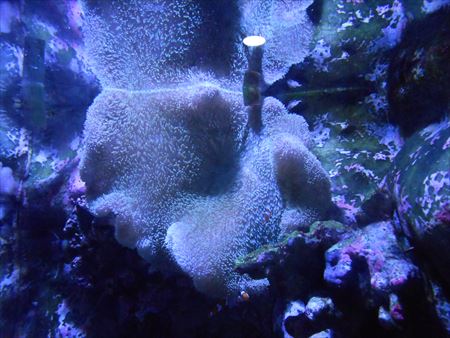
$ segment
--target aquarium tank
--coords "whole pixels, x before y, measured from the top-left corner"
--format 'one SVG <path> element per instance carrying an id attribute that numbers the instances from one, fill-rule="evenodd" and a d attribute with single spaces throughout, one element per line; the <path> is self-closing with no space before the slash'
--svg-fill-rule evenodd
<path id="1" fill-rule="evenodd" d="M 365 338 L 450 337 L 450 0 L 0 0 L 0 338 L 45 337 L 251 338 L 256 337 Z"/>

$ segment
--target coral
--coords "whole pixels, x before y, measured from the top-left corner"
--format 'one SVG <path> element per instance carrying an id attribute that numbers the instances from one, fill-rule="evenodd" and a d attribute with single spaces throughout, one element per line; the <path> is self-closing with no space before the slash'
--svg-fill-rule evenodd
<path id="1" fill-rule="evenodd" d="M 276 240 L 280 234 L 280 220 L 284 209 L 298 210 L 303 224 L 322 217 L 330 205 L 330 183 L 318 160 L 307 148 L 312 145 L 304 118 L 288 114 L 281 102 L 268 97 L 263 104 L 263 128 L 258 135 L 247 128 L 247 113 L 242 101 L 242 92 L 227 89 L 209 75 L 195 75 L 187 66 L 192 60 L 190 49 L 194 39 L 194 31 L 201 21 L 197 19 L 195 6 L 177 2 L 160 1 L 149 6 L 137 0 L 118 7 L 113 21 L 104 17 L 108 10 L 87 9 L 86 42 L 88 53 L 93 62 L 93 69 L 99 76 L 103 90 L 89 109 L 85 127 L 85 147 L 81 165 L 81 177 L 85 181 L 91 208 L 98 217 L 110 218 L 115 227 L 116 238 L 123 245 L 137 249 L 141 256 L 155 265 L 167 267 L 167 260 L 172 259 L 193 278 L 195 286 L 203 292 L 213 296 L 222 296 L 246 289 L 254 291 L 265 285 L 233 272 L 234 260 L 259 246 Z M 173 29 L 170 23 L 181 22 L 180 28 Z M 181 77 L 182 73 L 191 75 L 186 79 Z M 186 9 L 189 15 L 181 14 Z"/>
<path id="2" fill-rule="evenodd" d="M 150 2 L 138 0 L 131 1 L 113 1 L 108 4 L 104 3 L 100 6 L 93 1 L 85 1 L 84 8 L 86 18 L 83 30 L 89 59 L 94 72 L 98 77 L 103 87 L 109 87 L 127 89 L 146 89 L 167 83 L 169 80 L 182 79 L 182 70 L 186 71 L 191 58 L 187 57 L 195 32 L 199 27 L 201 19 L 198 6 L 194 2 L 178 0 L 172 1 L 159 0 Z"/>
<path id="3" fill-rule="evenodd" d="M 289 0 L 285 1 L 269 0 L 239 0 L 239 6 L 241 13 L 241 30 L 247 35 L 260 35 L 265 37 L 267 41 L 264 50 L 264 58 L 262 62 L 262 71 L 267 81 L 271 83 L 283 76 L 292 65 L 301 62 L 307 54 L 313 34 L 313 26 L 311 20 L 307 17 L 306 9 L 312 2 L 312 0 L 295 1 Z"/>
<path id="4" fill-rule="evenodd" d="M 448 34 L 443 7 L 450 0 L 213 0 L 98 0 L 16 1 L 0 1 L 0 97 L 0 326 L 4 337 L 77 336 L 100 337 L 180 337 L 442 337 L 450 335 L 448 227 L 450 221 L 449 182 L 450 138 L 447 119 L 403 140 L 390 120 L 416 131 L 448 114 L 445 104 Z M 260 33 L 268 40 L 262 49 L 249 49 L 241 44 L 243 35 Z M 336 214 L 325 213 L 330 199 L 327 179 L 312 152 L 330 176 Z M 302 118 L 290 114 L 272 96 L 308 121 L 311 134 Z M 81 135 L 87 109 L 98 96 L 88 115 L 84 139 Z M 88 191 L 79 174 L 80 154 Z M 226 300 L 208 297 L 233 293 Z M 269 292 L 255 293 L 269 283 Z M 102 82 L 97 81 L 86 60 Z M 333 220 L 312 223 L 317 218 Z"/>
<path id="5" fill-rule="evenodd" d="M 266 99 L 265 111 L 279 116 L 267 116 L 266 130 L 261 136 L 251 135 L 244 145 L 245 112 L 238 95 L 209 85 L 191 88 L 178 88 L 176 92 L 145 94 L 116 91 L 103 92 L 89 109 L 85 132 L 85 150 L 81 174 L 87 186 L 92 208 L 98 216 L 115 215 L 116 238 L 124 245 L 137 249 L 142 256 L 155 263 L 164 256 L 165 243 L 179 265 L 192 276 L 198 288 L 211 294 L 222 293 L 226 280 L 231 291 L 238 291 L 246 285 L 239 282 L 242 278 L 231 273 L 235 259 L 265 243 L 275 240 L 279 234 L 279 222 L 286 202 L 292 208 L 308 207 L 313 211 L 309 221 L 319 216 L 325 211 L 329 201 L 329 182 L 318 161 L 306 148 L 303 141 L 308 130 L 302 117 L 288 115 L 280 103 L 274 99 Z M 323 208 L 313 208 L 302 194 L 315 196 Z M 277 184 L 277 176 L 279 181 L 287 177 L 297 185 Z M 287 122 L 296 133 L 283 131 L 282 126 Z"/>
<path id="6" fill-rule="evenodd" d="M 216 7 L 223 6 L 227 12 L 233 11 L 235 6 L 240 13 L 240 21 L 235 23 L 230 19 L 219 26 L 222 13 L 216 13 L 200 1 L 174 1 L 160 0 L 149 3 L 141 0 L 125 1 L 113 1 L 109 4 L 96 5 L 95 1 L 87 0 L 84 7 L 87 18 L 85 29 L 85 43 L 96 47 L 88 49 L 88 54 L 95 72 L 104 86 L 108 87 L 134 89 L 155 88 L 168 83 L 181 83 L 193 66 L 207 70 L 217 75 L 228 76 L 227 83 L 240 84 L 247 62 L 239 34 L 252 35 L 258 34 L 266 37 L 262 70 L 268 82 L 272 82 L 282 77 L 292 64 L 302 61 L 307 52 L 313 33 L 312 24 L 306 13 L 306 8 L 311 4 L 312 0 L 293 1 L 259 0 L 217 1 Z M 211 40 L 210 35 L 217 31 L 221 32 Z M 220 54 L 210 53 L 212 49 L 223 52 Z M 229 68 L 229 72 L 224 72 L 222 68 Z M 219 56 L 221 63 L 217 62 Z"/>
<path id="7" fill-rule="evenodd" d="M 232 176 L 237 154 L 243 138 L 244 112 L 236 94 L 223 92 L 216 87 L 206 85 L 157 93 L 135 93 L 123 91 L 105 91 L 98 96 L 89 110 L 85 131 L 86 150 L 82 165 L 82 177 L 87 184 L 89 196 L 101 197 L 92 205 L 99 215 L 115 212 L 121 217 L 116 218 L 117 236 L 122 244 L 135 247 L 138 237 L 145 237 L 140 231 L 147 227 L 147 238 L 142 238 L 137 245 L 144 256 L 156 255 L 156 248 L 163 245 L 167 226 L 181 217 L 181 210 L 192 204 L 196 195 L 219 192 L 221 186 L 229 180 L 222 172 L 228 167 Z"/>

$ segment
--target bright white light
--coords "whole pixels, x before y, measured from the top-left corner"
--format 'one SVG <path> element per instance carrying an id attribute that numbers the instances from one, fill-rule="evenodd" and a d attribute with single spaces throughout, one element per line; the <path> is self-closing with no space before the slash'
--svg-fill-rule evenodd
<path id="1" fill-rule="evenodd" d="M 243 43 L 248 46 L 251 47 L 255 47 L 263 45 L 266 41 L 264 37 L 260 36 L 248 36 L 243 39 Z"/>

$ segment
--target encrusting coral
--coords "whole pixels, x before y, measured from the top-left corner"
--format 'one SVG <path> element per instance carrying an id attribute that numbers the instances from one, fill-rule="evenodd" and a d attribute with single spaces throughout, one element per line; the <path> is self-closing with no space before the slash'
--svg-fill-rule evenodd
<path id="1" fill-rule="evenodd" d="M 262 61 L 262 70 L 267 81 L 271 83 L 284 76 L 292 65 L 301 62 L 308 53 L 309 49 L 309 45 L 313 36 L 313 25 L 307 14 L 306 9 L 314 2 L 311 0 L 304 0 L 300 1 L 292 0 L 285 0 L 281 1 L 273 0 L 239 0 L 238 3 L 241 14 L 240 25 L 242 31 L 249 35 L 260 35 L 266 38 L 266 44 L 264 50 L 264 57 Z"/>
<path id="2" fill-rule="evenodd" d="M 81 166 L 81 177 L 86 183 L 90 207 L 97 216 L 109 218 L 115 229 L 116 238 L 122 245 L 137 249 L 140 255 L 157 267 L 166 268 L 171 259 L 192 277 L 195 285 L 201 292 L 220 297 L 246 290 L 255 292 L 266 281 L 254 281 L 233 271 L 235 260 L 264 244 L 276 241 L 282 232 L 280 222 L 285 212 L 296 215 L 294 223 L 301 225 L 322 217 L 330 205 L 330 182 L 318 160 L 308 149 L 311 144 L 307 124 L 301 116 L 290 115 L 280 102 L 272 98 L 265 98 L 262 109 L 262 130 L 258 133 L 248 129 L 246 108 L 240 91 L 227 88 L 211 75 L 192 76 L 187 66 L 193 56 L 189 51 L 193 36 L 203 21 L 193 14 L 199 11 L 194 3 L 157 1 L 149 7 L 140 1 L 117 5 L 114 28 L 106 14 L 90 9 L 96 5 L 86 5 L 86 46 L 95 71 L 99 76 L 103 89 L 89 109 L 85 127 L 85 143 Z M 188 28 L 173 42 L 168 32 L 174 22 Z M 145 48 L 140 45 L 153 44 L 157 34 L 163 39 L 160 47 Z M 179 66 L 170 64 L 174 54 Z M 168 56 L 166 45 L 175 50 Z M 182 15 L 184 9 L 192 15 Z M 152 20 L 159 15 L 162 21 Z M 160 64 L 155 59 L 168 61 Z M 140 15 L 125 15 L 132 12 Z"/>

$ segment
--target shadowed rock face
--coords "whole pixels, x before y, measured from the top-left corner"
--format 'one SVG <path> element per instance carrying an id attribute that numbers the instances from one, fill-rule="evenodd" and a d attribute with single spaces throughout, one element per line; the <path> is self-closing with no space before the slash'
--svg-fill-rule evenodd
<path id="1" fill-rule="evenodd" d="M 415 132 L 431 123 L 439 122 L 444 116 L 448 116 L 448 109 L 450 101 L 450 66 L 448 61 L 450 57 L 450 24 L 449 20 L 450 10 L 448 6 L 420 20 L 413 22 L 406 28 L 402 38 L 402 42 L 393 50 L 389 70 L 388 86 L 389 90 L 388 96 L 390 107 L 389 117 L 392 122 L 400 126 L 405 135 L 409 136 Z"/>
<path id="2" fill-rule="evenodd" d="M 302 117 L 290 115 L 280 102 L 268 97 L 262 105 L 262 127 L 258 134 L 249 129 L 241 92 L 230 89 L 240 87 L 238 76 L 221 81 L 215 77 L 215 68 L 207 69 L 208 74 L 189 69 L 193 60 L 191 50 L 202 37 L 197 34 L 205 30 L 201 8 L 194 3 L 159 1 L 149 7 L 147 2 L 130 1 L 110 13 L 107 7 L 99 9 L 91 4 L 86 7 L 86 46 L 95 71 L 98 75 L 104 89 L 89 109 L 85 127 L 85 149 L 82 157 L 81 176 L 86 183 L 90 207 L 97 216 L 107 217 L 114 226 L 117 240 L 127 247 L 136 248 L 141 256 L 155 265 L 166 268 L 168 260 L 172 260 L 193 278 L 195 286 L 203 292 L 213 296 L 223 296 L 245 290 L 257 291 L 266 285 L 266 281 L 255 281 L 233 272 L 234 260 L 263 244 L 276 241 L 281 232 L 280 221 L 285 210 L 297 211 L 296 224 L 306 224 L 322 216 L 330 205 L 330 182 L 319 162 L 309 150 L 311 143 L 307 125 Z M 270 20 L 283 14 L 284 5 L 293 15 L 306 19 L 305 9 L 292 7 L 292 3 L 242 1 L 237 3 L 242 11 L 241 25 L 245 31 L 258 29 L 288 41 L 299 27 L 291 27 L 287 36 L 281 31 L 285 26 L 266 26 Z M 253 18 L 248 11 L 256 6 L 261 12 L 263 7 L 269 11 L 262 17 Z M 283 66 L 272 60 L 265 66 L 267 70 L 281 71 Z M 238 46 L 235 55 L 224 56 L 239 62 L 243 60 Z M 171 23 L 184 27 L 175 38 Z M 274 46 L 268 46 L 268 56 L 275 55 Z"/>
<path id="3" fill-rule="evenodd" d="M 414 134 L 406 143 L 394 161 L 394 166 L 389 176 L 391 189 L 397 201 L 397 209 L 403 230 L 413 246 L 417 247 L 418 253 L 426 258 L 437 271 L 439 276 L 444 280 L 447 286 L 450 281 L 450 258 L 447 253 L 450 242 L 449 214 L 450 206 L 450 127 L 447 121 L 431 125 Z"/>

